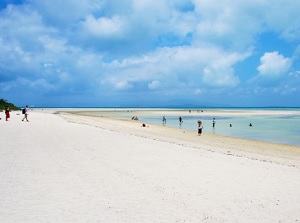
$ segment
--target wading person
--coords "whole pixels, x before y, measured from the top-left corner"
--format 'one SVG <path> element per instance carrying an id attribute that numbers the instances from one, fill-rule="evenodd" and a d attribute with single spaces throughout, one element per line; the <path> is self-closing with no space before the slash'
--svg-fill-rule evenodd
<path id="1" fill-rule="evenodd" d="M 216 121 L 214 117 L 212 123 L 212 127 L 216 127 L 215 126 Z"/>
<path id="2" fill-rule="evenodd" d="M 199 119 L 197 122 L 198 124 L 198 135 L 201 136 L 203 127 L 202 123 Z"/>

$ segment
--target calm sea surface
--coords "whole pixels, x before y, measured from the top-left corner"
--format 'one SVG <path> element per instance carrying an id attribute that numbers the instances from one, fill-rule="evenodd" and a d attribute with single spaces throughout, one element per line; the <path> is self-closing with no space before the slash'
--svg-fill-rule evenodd
<path id="1" fill-rule="evenodd" d="M 300 108 L 270 108 L 266 109 L 258 108 L 239 108 L 235 109 L 231 108 L 226 109 L 222 108 L 208 108 L 203 111 L 205 112 L 198 112 L 202 110 L 193 109 L 189 114 L 189 109 L 185 108 L 176 109 L 154 108 L 150 109 L 120 108 L 109 108 L 106 110 L 114 111 L 123 110 L 167 110 L 174 111 L 178 110 L 178 115 L 170 116 L 165 116 L 167 120 L 166 126 L 188 130 L 197 131 L 197 120 L 200 119 L 203 123 L 204 126 L 203 133 L 208 133 L 256 140 L 291 145 L 300 146 Z M 153 115 L 155 116 L 139 116 L 139 121 L 151 124 L 163 125 L 161 116 Z M 130 119 L 135 113 L 127 113 L 129 114 L 118 118 Z M 214 112 L 222 112 L 218 115 L 213 115 L 209 112 L 206 113 L 206 110 Z M 212 120 L 215 116 L 216 122 L 214 129 L 212 126 Z M 183 123 L 179 124 L 179 115 L 183 118 Z M 77 109 L 74 110 L 82 110 L 87 111 L 90 109 L 88 108 Z M 95 108 L 90 108 L 95 115 Z M 102 111 L 106 109 L 101 108 L 97 108 Z M 248 126 L 251 122 L 252 127 Z M 284 111 L 288 114 L 283 114 Z"/>
<path id="2" fill-rule="evenodd" d="M 216 134 L 241 138 L 251 139 L 276 143 L 300 146 L 300 108 L 290 109 L 260 109 L 256 111 L 268 112 L 265 114 L 255 114 L 256 109 L 236 109 L 229 108 L 225 115 L 220 116 L 206 115 L 205 111 L 200 113 L 193 111 L 187 115 L 188 109 L 183 113 L 180 114 L 183 120 L 183 124 L 179 124 L 178 115 L 174 116 L 166 116 L 167 121 L 166 126 L 190 130 L 197 131 L 197 120 L 200 118 L 204 126 L 203 133 L 207 133 Z M 162 126 L 162 117 L 155 116 L 151 117 L 138 117 L 141 122 L 157 124 Z M 237 111 L 242 111 L 246 112 L 249 111 L 255 113 L 248 115 L 232 115 Z M 286 111 L 293 114 L 286 115 L 276 114 L 271 114 L 275 111 L 276 112 Z M 215 116 L 216 122 L 214 129 L 212 126 L 212 120 Z M 251 122 L 252 127 L 248 126 Z M 222 111 L 226 111 L 226 109 L 222 109 Z M 229 127 L 231 123 L 232 127 Z"/>

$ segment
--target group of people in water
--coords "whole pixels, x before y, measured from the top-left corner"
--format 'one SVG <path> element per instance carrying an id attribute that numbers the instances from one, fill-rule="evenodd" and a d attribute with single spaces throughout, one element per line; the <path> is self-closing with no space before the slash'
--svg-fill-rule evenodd
<path id="1" fill-rule="evenodd" d="M 197 130 L 198 128 L 198 135 L 201 136 L 203 128 L 204 128 L 202 121 L 199 118 L 197 121 L 198 126 Z M 163 115 L 162 121 L 163 125 L 166 125 L 167 121 L 166 117 L 164 116 Z M 212 127 L 215 128 L 216 124 L 216 118 L 213 118 L 212 121 Z M 179 121 L 179 122 L 180 127 L 183 122 L 183 119 L 180 115 L 178 119 Z M 134 117 L 133 115 L 132 120 L 138 120 L 138 119 L 135 115 Z M 146 127 L 146 123 L 145 125 L 143 122 L 142 127 Z M 229 127 L 232 127 L 232 125 L 230 122 Z M 252 123 L 250 123 L 249 126 L 252 127 Z M 189 112 L 191 112 L 190 110 Z"/>
<path id="2" fill-rule="evenodd" d="M 24 116 L 22 120 L 22 121 L 27 120 L 25 121 L 29 122 L 28 117 L 29 106 L 27 104 L 23 110 L 22 108 L 22 114 L 24 114 Z M 6 106 L 4 113 L 5 111 L 5 117 L 6 121 L 9 121 L 10 117 L 10 111 L 11 113 L 9 106 Z M 1 121 L 1 117 L 0 119 Z"/>
<path id="3" fill-rule="evenodd" d="M 198 135 L 200 136 L 202 133 L 202 129 L 204 128 L 201 120 L 199 118 L 197 122 L 198 126 Z M 216 124 L 216 120 L 214 117 L 212 120 L 212 126 L 214 129 Z M 181 116 L 179 116 L 179 124 L 181 125 L 183 122 L 183 120 Z M 164 115 L 163 118 L 163 124 L 166 124 L 166 119 Z M 230 122 L 229 127 L 232 127 L 232 125 Z M 250 123 L 249 126 L 252 127 L 252 123 Z"/>

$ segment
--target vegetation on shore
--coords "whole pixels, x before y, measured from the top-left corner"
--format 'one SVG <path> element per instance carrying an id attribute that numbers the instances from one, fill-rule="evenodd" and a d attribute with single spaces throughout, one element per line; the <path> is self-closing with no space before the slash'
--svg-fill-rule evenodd
<path id="1" fill-rule="evenodd" d="M 20 108 L 16 106 L 12 103 L 11 103 L 4 99 L 0 99 L 0 110 L 5 110 L 7 106 L 8 106 L 10 110 L 20 110 Z"/>

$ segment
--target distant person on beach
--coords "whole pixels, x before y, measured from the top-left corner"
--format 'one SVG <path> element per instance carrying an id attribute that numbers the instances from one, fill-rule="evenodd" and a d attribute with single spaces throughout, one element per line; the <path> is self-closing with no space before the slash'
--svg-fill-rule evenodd
<path id="1" fill-rule="evenodd" d="M 24 109 L 24 118 L 21 120 L 24 121 L 26 119 L 27 122 L 29 122 L 28 117 L 29 108 L 27 104 L 26 107 Z"/>
<path id="2" fill-rule="evenodd" d="M 164 115 L 162 120 L 163 124 L 166 124 L 166 119 Z"/>
<path id="3" fill-rule="evenodd" d="M 181 115 L 179 118 L 179 123 L 181 124 L 183 121 Z"/>
<path id="4" fill-rule="evenodd" d="M 203 127 L 202 122 L 203 121 L 199 120 L 197 121 L 198 125 L 198 135 L 201 136 Z"/>
<path id="5" fill-rule="evenodd" d="M 6 118 L 6 120 L 7 122 L 10 117 L 10 110 L 8 106 L 7 105 L 5 112 Z"/>
<path id="6" fill-rule="evenodd" d="M 212 125 L 212 127 L 215 127 L 215 122 L 216 124 L 215 118 L 213 118 Z"/>

